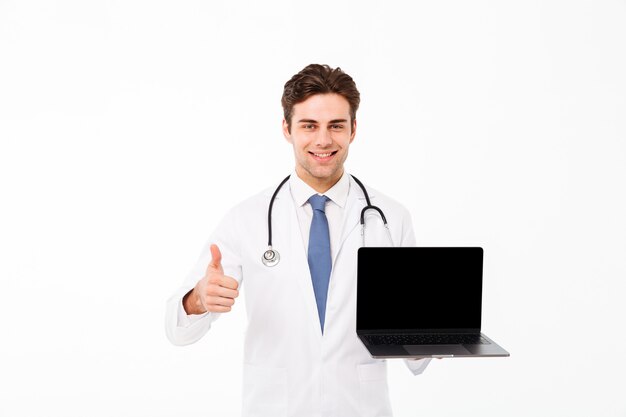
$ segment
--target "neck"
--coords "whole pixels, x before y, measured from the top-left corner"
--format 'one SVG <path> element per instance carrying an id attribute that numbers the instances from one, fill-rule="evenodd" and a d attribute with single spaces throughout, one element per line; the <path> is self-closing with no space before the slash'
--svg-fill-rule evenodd
<path id="1" fill-rule="evenodd" d="M 318 193 L 323 194 L 331 188 L 340 180 L 343 175 L 344 171 L 343 169 L 332 177 L 326 178 L 318 178 L 311 175 L 307 172 L 300 169 L 296 166 L 296 173 L 300 179 L 301 179 Z"/>

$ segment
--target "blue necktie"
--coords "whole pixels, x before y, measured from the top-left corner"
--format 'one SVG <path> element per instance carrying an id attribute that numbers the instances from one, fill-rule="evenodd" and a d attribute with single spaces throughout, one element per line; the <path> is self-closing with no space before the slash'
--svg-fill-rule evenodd
<path id="1" fill-rule="evenodd" d="M 325 205 L 328 200 L 328 197 L 315 194 L 308 200 L 313 209 L 313 218 L 311 223 L 309 239 L 308 254 L 308 262 L 311 274 L 313 287 L 315 295 L 322 333 L 324 330 L 325 314 L 328 288 L 331 269 L 331 262 L 330 243 L 328 222 L 325 213 Z"/>

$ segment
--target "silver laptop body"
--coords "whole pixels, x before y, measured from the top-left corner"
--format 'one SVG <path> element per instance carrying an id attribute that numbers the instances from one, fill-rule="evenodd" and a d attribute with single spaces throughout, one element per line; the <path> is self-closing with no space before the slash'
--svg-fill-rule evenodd
<path id="1" fill-rule="evenodd" d="M 374 358 L 470 357 L 506 357 L 510 354 L 481 332 L 483 249 L 479 247 L 362 247 L 358 252 L 357 293 L 357 335 Z"/>

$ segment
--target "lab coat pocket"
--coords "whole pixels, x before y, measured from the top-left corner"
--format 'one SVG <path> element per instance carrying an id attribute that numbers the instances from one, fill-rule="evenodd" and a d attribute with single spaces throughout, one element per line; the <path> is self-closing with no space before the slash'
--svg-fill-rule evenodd
<path id="1" fill-rule="evenodd" d="M 358 372 L 360 389 L 361 411 L 360 415 L 364 417 L 391 417 L 392 414 L 388 390 L 386 361 L 381 361 L 373 363 L 358 365 Z"/>
<path id="2" fill-rule="evenodd" d="M 276 417 L 287 416 L 287 375 L 286 368 L 267 367 L 248 364 L 244 364 L 243 391 L 243 415 L 247 417 L 276 416 Z"/>

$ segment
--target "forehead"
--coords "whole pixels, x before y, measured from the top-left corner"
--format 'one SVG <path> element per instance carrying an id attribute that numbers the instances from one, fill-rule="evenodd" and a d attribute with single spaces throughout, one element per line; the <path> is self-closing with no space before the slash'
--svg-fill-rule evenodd
<path id="1" fill-rule="evenodd" d="M 317 94 L 312 96 L 301 102 L 294 105 L 292 120 L 296 122 L 301 119 L 311 119 L 319 121 L 342 119 L 350 119 L 350 109 L 349 102 L 342 96 L 338 94 L 330 93 L 328 94 Z"/>

